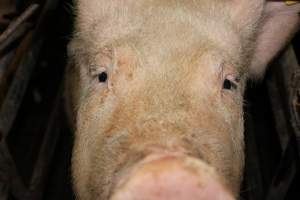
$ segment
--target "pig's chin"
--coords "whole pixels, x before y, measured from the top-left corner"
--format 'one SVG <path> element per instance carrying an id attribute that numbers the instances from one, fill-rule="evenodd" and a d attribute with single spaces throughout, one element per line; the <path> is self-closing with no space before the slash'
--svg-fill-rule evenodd
<path id="1" fill-rule="evenodd" d="M 133 166 L 123 172 L 117 179 L 110 200 L 163 200 L 167 199 L 178 200 L 234 200 L 235 198 L 224 185 L 222 180 L 217 174 L 214 169 L 204 162 L 199 159 L 194 158 L 182 153 L 170 152 L 158 153 L 154 153 L 150 154 Z"/>

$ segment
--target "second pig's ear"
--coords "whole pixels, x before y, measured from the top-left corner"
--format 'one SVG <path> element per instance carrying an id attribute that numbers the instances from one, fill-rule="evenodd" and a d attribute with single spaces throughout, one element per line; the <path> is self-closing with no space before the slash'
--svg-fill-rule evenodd
<path id="1" fill-rule="evenodd" d="M 288 1 L 284 2 L 274 1 L 268 1 L 265 6 L 264 11 L 261 22 L 258 28 L 258 34 L 256 40 L 256 44 L 254 50 L 254 55 L 249 68 L 250 77 L 256 79 L 262 78 L 269 63 L 292 38 L 294 34 L 298 29 L 300 24 L 300 18 L 299 14 L 300 10 L 300 2 L 291 4 L 287 3 Z"/>

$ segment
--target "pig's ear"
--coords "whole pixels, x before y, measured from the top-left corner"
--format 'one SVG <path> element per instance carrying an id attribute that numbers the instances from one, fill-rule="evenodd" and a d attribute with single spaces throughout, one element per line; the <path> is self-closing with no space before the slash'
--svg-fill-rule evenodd
<path id="1" fill-rule="evenodd" d="M 300 10 L 300 3 L 296 3 L 289 5 L 285 2 L 272 2 L 270 1 L 265 4 L 263 19 L 259 26 L 259 30 L 256 41 L 256 45 L 254 49 L 254 56 L 251 62 L 249 69 L 250 76 L 253 78 L 258 79 L 262 78 L 267 67 L 270 62 L 290 40 L 299 27 L 300 22 L 300 18 L 299 14 Z"/>

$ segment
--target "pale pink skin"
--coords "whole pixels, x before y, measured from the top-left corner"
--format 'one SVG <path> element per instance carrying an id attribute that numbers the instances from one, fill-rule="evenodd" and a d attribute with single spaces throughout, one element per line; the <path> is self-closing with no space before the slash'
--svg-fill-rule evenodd
<path id="1" fill-rule="evenodd" d="M 204 163 L 197 159 L 186 156 L 187 155 L 170 153 L 171 154 L 154 154 L 147 157 L 142 161 L 138 163 L 120 180 L 118 182 L 116 189 L 117 192 L 111 198 L 111 200 L 147 200 L 166 199 L 179 200 L 183 199 L 196 200 L 233 200 L 233 197 L 221 183 L 213 170 Z"/>
<path id="2" fill-rule="evenodd" d="M 284 46 L 290 40 L 298 25 L 300 5 L 287 6 L 282 2 L 267 2 L 263 0 L 171 0 L 167 1 L 157 0 L 76 0 L 77 15 L 74 36 L 69 47 L 70 61 L 66 76 L 66 105 L 75 134 L 75 144 L 73 154 L 72 167 L 75 192 L 78 200 L 161 199 L 238 199 L 244 164 L 243 117 L 243 94 L 246 80 L 249 76 L 255 78 L 261 78 L 269 62 Z M 109 75 L 107 82 L 99 82 L 97 76 L 104 71 Z M 235 84 L 234 88 L 224 89 L 223 84 L 226 79 Z M 198 182 L 204 183 L 199 187 Z M 154 172 L 160 174 L 155 177 Z"/>

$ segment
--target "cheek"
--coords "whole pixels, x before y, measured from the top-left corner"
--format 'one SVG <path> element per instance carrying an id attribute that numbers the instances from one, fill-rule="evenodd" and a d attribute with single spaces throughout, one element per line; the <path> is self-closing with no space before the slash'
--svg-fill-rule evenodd
<path id="1" fill-rule="evenodd" d="M 80 103 L 78 114 L 77 129 L 80 135 L 85 135 L 88 137 L 87 140 L 93 140 L 93 139 L 97 133 L 103 133 L 106 128 L 110 125 L 113 118 L 113 114 L 111 111 L 115 109 L 115 104 L 116 100 L 114 96 L 109 94 L 108 89 L 91 88 L 87 93 L 85 97 L 81 99 L 81 105 Z"/>
<path id="2" fill-rule="evenodd" d="M 243 117 L 242 110 L 240 107 L 228 108 L 223 105 L 207 108 L 198 108 L 199 112 L 191 123 L 190 127 L 196 127 L 191 133 L 188 140 L 195 146 L 197 147 L 199 155 L 212 166 L 214 166 L 221 175 L 227 180 L 228 186 L 232 188 L 232 191 L 238 191 L 239 189 L 240 178 L 243 172 L 242 170 L 244 163 L 243 123 Z"/>

